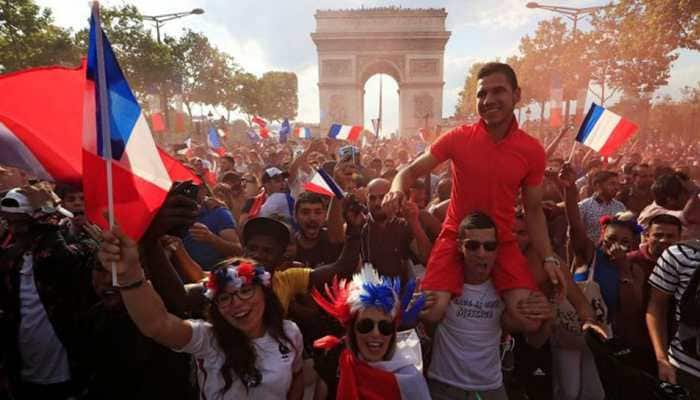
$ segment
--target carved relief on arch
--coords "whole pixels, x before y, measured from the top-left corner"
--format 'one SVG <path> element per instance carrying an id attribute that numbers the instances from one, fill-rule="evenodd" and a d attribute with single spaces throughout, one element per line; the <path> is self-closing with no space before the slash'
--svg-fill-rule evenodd
<path id="1" fill-rule="evenodd" d="M 410 76 L 433 76 L 438 75 L 439 65 L 439 59 L 411 59 L 409 65 Z"/>
<path id="2" fill-rule="evenodd" d="M 414 96 L 414 118 L 424 118 L 433 116 L 434 104 L 434 98 L 427 93 L 422 93 L 419 95 Z"/>
<path id="3" fill-rule="evenodd" d="M 323 60 L 322 65 L 321 72 L 324 77 L 347 77 L 351 76 L 351 71 L 352 61 L 349 59 L 345 60 Z"/>
<path id="4" fill-rule="evenodd" d="M 338 123 L 342 124 L 345 123 L 346 112 L 345 109 L 345 96 L 341 94 L 333 94 L 330 98 L 328 113 L 328 117 L 331 123 Z"/>

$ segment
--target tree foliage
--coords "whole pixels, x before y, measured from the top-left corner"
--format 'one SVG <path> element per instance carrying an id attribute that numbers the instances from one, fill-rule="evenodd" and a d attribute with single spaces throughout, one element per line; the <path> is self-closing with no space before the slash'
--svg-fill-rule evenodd
<path id="1" fill-rule="evenodd" d="M 296 117 L 298 109 L 298 99 L 297 95 L 298 87 L 298 82 L 296 74 L 291 72 L 272 71 L 264 73 L 260 80 L 260 86 L 262 94 L 262 110 L 261 114 L 264 119 L 281 121 L 286 118 L 292 119 Z"/>
<path id="2" fill-rule="evenodd" d="M 470 67 L 466 76 L 463 88 L 459 93 L 457 103 L 455 109 L 455 116 L 462 118 L 477 114 L 476 105 L 476 95 L 477 77 L 478 71 L 486 64 L 483 62 L 475 62 Z"/>
<path id="3" fill-rule="evenodd" d="M 55 65 L 78 65 L 80 58 L 80 51 L 73 42 L 70 30 L 63 29 L 53 24 L 53 17 L 50 9 L 42 9 L 31 0 L 0 0 L 0 73 L 8 72 L 36 66 Z"/>

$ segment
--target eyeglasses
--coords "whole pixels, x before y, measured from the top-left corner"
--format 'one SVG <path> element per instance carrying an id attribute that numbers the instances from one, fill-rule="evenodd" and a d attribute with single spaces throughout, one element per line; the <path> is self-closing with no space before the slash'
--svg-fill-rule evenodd
<path id="1" fill-rule="evenodd" d="M 384 336 L 391 336 L 394 332 L 394 324 L 388 320 L 375 321 L 371 319 L 366 318 L 360 320 L 356 322 L 355 327 L 356 331 L 361 334 L 367 334 L 373 331 L 376 325 L 380 334 Z"/>
<path id="2" fill-rule="evenodd" d="M 255 292 L 255 285 L 245 285 L 238 290 L 234 292 L 224 292 L 217 296 L 216 300 L 216 304 L 220 306 L 227 306 L 231 304 L 234 297 L 238 297 L 238 299 L 243 301 L 248 300 L 252 298 Z"/>
<path id="3" fill-rule="evenodd" d="M 488 241 L 482 242 L 475 240 L 469 240 L 465 240 L 461 243 L 465 249 L 472 252 L 478 251 L 482 247 L 487 252 L 495 252 L 498 246 L 498 241 Z"/>

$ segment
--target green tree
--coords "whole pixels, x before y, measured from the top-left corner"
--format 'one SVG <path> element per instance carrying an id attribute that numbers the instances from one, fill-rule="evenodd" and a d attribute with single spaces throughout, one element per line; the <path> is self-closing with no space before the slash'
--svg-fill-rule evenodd
<path id="1" fill-rule="evenodd" d="M 0 0 L 0 73 L 24 69 L 30 67 L 58 64 L 63 65 L 78 65 L 80 60 L 80 49 L 74 45 L 70 31 L 53 25 L 53 18 L 50 8 L 42 9 L 32 0 Z"/>
<path id="2" fill-rule="evenodd" d="M 176 42 L 171 44 L 181 77 L 183 103 L 191 116 L 193 103 L 205 104 L 213 106 L 224 105 L 228 108 L 234 106 L 235 97 L 231 96 L 231 85 L 235 85 L 234 78 L 240 70 L 231 56 L 216 49 L 204 35 L 187 29 L 184 35 Z"/>
<path id="3" fill-rule="evenodd" d="M 261 115 L 264 119 L 281 121 L 286 118 L 293 119 L 296 117 L 298 110 L 298 82 L 296 74 L 291 72 L 271 71 L 263 74 L 260 80 L 260 89 L 262 92 L 262 110 Z"/>
<path id="4" fill-rule="evenodd" d="M 262 114 L 264 101 L 263 98 L 261 84 L 257 77 L 253 74 L 245 72 L 238 74 L 236 81 L 239 86 L 237 94 L 239 105 L 239 110 L 247 115 L 248 119 L 248 124 L 250 125 L 252 116 Z"/>
<path id="5" fill-rule="evenodd" d="M 479 71 L 485 64 L 484 62 L 475 62 L 470 67 L 467 73 L 463 87 L 463 89 L 459 92 L 458 99 L 455 109 L 455 117 L 463 118 L 473 114 L 477 114 L 476 105 L 476 97 L 477 75 Z"/>
<path id="6" fill-rule="evenodd" d="M 172 49 L 173 38 L 165 36 L 162 44 L 154 39 L 150 30 L 145 27 L 143 18 L 137 7 L 130 5 L 121 6 L 101 8 L 101 25 L 107 35 L 121 67 L 132 89 L 141 102 L 145 101 L 145 96 L 150 93 L 164 93 L 171 96 L 177 92 L 180 79 L 177 61 L 174 57 Z M 76 41 L 83 50 L 84 55 L 87 50 L 89 29 L 85 28 L 76 34 Z"/>

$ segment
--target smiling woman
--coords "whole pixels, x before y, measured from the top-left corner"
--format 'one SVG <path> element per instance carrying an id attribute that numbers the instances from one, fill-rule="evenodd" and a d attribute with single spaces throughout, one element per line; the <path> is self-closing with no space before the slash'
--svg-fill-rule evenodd
<path id="1" fill-rule="evenodd" d="M 168 312 L 161 298 L 145 278 L 140 263 L 136 243 L 116 228 L 104 233 L 99 255 L 102 265 L 115 265 L 122 298 L 131 318 L 142 333 L 155 341 L 176 351 L 192 354 L 197 361 L 198 377 L 201 398 L 216 399 L 300 399 L 303 394 L 303 378 L 301 372 L 302 335 L 294 322 L 283 320 L 282 306 L 270 286 L 270 273 L 263 267 L 248 259 L 229 260 L 216 266 L 209 276 L 205 296 L 210 302 L 206 320 L 183 320 Z"/>
<path id="2" fill-rule="evenodd" d="M 321 308 L 337 319 L 346 328 L 345 347 L 340 356 L 340 379 L 337 390 L 337 399 L 423 399 L 430 398 L 426 382 L 416 365 L 422 362 L 406 352 L 397 350 L 397 326 L 402 325 L 411 326 L 415 321 L 424 303 L 424 299 L 422 295 L 411 301 L 415 283 L 411 280 L 402 291 L 400 280 L 380 276 L 370 264 L 366 264 L 360 272 L 354 276 L 351 282 L 334 280 L 333 288 L 326 287 L 326 298 L 314 289 L 312 296 Z M 329 350 L 342 342 L 339 338 L 328 336 L 314 342 L 315 347 Z"/>

